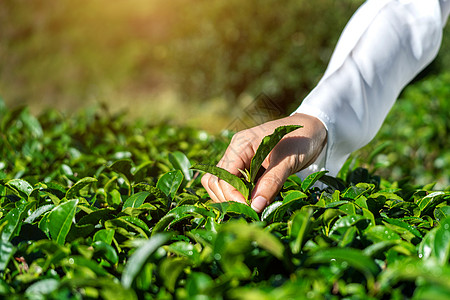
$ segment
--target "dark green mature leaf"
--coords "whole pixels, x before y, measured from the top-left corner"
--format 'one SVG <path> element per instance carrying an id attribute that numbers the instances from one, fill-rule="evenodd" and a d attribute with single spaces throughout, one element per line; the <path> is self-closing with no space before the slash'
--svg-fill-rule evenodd
<path id="1" fill-rule="evenodd" d="M 149 192 L 143 191 L 144 192 L 139 192 L 134 194 L 128 198 L 125 202 L 123 206 L 122 211 L 129 207 L 133 208 L 137 208 L 143 204 L 146 199 L 150 194 Z"/>
<path id="2" fill-rule="evenodd" d="M 2 241 L 11 241 L 19 232 L 24 219 L 27 214 L 29 209 L 35 205 L 35 202 L 29 202 L 19 206 L 21 207 L 11 209 L 6 215 L 0 222 L 1 238 Z"/>
<path id="3" fill-rule="evenodd" d="M 158 188 L 167 196 L 172 198 L 173 199 L 183 181 L 183 173 L 179 170 L 175 170 L 177 171 L 172 171 L 164 174 L 158 181 L 157 184 L 157 188 Z"/>
<path id="4" fill-rule="evenodd" d="M 428 215 L 426 214 L 431 214 L 433 209 L 439 204 L 445 201 L 444 197 L 446 196 L 446 193 L 442 192 L 434 192 L 422 198 L 418 203 L 418 205 L 421 211 L 421 216 Z"/>
<path id="5" fill-rule="evenodd" d="M 434 215 L 437 221 L 441 222 L 441 221 L 446 219 L 446 218 L 450 217 L 450 206 L 444 206 L 442 207 L 436 208 L 434 211 Z"/>
<path id="6" fill-rule="evenodd" d="M 132 163 L 130 159 L 121 159 L 116 161 L 108 167 L 112 168 L 111 169 L 125 176 L 125 177 L 128 181 L 130 183 L 133 181 L 134 177 L 131 172 L 132 167 Z"/>
<path id="7" fill-rule="evenodd" d="M 215 217 L 215 214 L 213 212 L 202 207 L 191 205 L 180 205 L 171 210 L 162 218 L 158 222 L 153 228 L 152 235 L 158 232 L 165 230 L 172 222 L 176 222 L 187 217 L 193 216 L 198 217 Z"/>
<path id="8" fill-rule="evenodd" d="M 312 228 L 314 220 L 312 219 L 313 209 L 307 209 L 305 210 L 297 211 L 291 218 L 288 223 L 288 234 L 291 240 L 292 240 L 291 245 L 292 253 L 296 254 L 300 252 L 303 246 L 306 241 L 306 238 Z"/>
<path id="9" fill-rule="evenodd" d="M 59 205 L 52 210 L 47 216 L 45 220 L 46 224 L 44 228 L 48 228 L 51 238 L 59 244 L 63 245 L 66 237 L 71 227 L 75 214 L 78 200 L 70 200 Z"/>
<path id="10" fill-rule="evenodd" d="M 176 151 L 169 153 L 168 158 L 169 156 L 169 160 L 175 169 L 182 171 L 183 174 L 186 180 L 189 181 L 191 180 L 193 176 L 193 171 L 189 168 L 191 168 L 191 164 L 189 160 L 184 153 L 183 153 L 179 151 Z"/>
<path id="11" fill-rule="evenodd" d="M 306 191 L 316 183 L 321 177 L 325 175 L 328 171 L 320 171 L 307 176 L 303 181 L 301 187 L 303 191 Z"/>
<path id="12" fill-rule="evenodd" d="M 81 189 L 94 182 L 97 182 L 97 179 L 90 177 L 86 177 L 81 179 L 77 182 L 67 191 L 66 196 L 65 196 L 68 201 L 77 197 Z"/>
<path id="13" fill-rule="evenodd" d="M 261 166 L 263 162 L 272 150 L 280 141 L 285 135 L 293 131 L 303 127 L 298 125 L 291 125 L 287 126 L 281 126 L 275 129 L 273 133 L 269 135 L 264 137 L 259 146 L 251 161 L 250 168 L 250 182 L 255 182 L 256 177 Z"/>
<path id="14" fill-rule="evenodd" d="M 152 254 L 160 247 L 166 243 L 170 238 L 170 234 L 162 233 L 154 235 L 133 253 L 127 262 L 123 271 L 121 281 L 122 285 L 126 288 L 131 288 L 132 285 L 139 273 L 147 262 Z"/>
<path id="15" fill-rule="evenodd" d="M 214 175 L 221 179 L 225 181 L 235 188 L 243 195 L 246 200 L 249 196 L 249 187 L 242 179 L 226 170 L 216 166 L 199 164 L 195 164 L 192 168 L 198 170 Z"/>
<path id="16" fill-rule="evenodd" d="M 93 242 L 92 246 L 93 246 L 95 252 L 94 253 L 95 256 L 103 258 L 113 265 L 117 264 L 119 259 L 117 253 L 113 247 L 109 244 L 103 241 L 98 240 L 98 241 Z"/>

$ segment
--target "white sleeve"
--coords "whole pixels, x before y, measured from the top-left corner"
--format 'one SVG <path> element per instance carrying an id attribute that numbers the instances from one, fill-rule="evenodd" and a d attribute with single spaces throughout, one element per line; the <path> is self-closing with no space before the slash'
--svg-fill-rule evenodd
<path id="1" fill-rule="evenodd" d="M 376 135 L 386 116 L 402 89 L 427 65 L 431 62 L 438 52 L 442 37 L 442 29 L 450 12 L 450 0 L 368 0 L 353 16 L 342 33 L 323 78 L 305 99 L 295 113 L 302 113 L 314 116 L 323 122 L 328 132 L 327 144 L 318 158 L 309 168 L 299 172 L 299 176 L 303 177 L 313 172 L 326 169 L 330 175 L 335 176 L 351 153 L 365 145 Z"/>

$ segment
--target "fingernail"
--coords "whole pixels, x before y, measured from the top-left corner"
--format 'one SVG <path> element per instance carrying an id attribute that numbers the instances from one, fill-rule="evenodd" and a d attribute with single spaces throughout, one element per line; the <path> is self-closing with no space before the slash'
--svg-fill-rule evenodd
<path id="1" fill-rule="evenodd" d="M 258 196 L 252 200 L 251 204 L 251 208 L 255 210 L 255 211 L 259 213 L 263 211 L 263 209 L 267 206 L 268 202 L 267 199 L 262 196 Z"/>

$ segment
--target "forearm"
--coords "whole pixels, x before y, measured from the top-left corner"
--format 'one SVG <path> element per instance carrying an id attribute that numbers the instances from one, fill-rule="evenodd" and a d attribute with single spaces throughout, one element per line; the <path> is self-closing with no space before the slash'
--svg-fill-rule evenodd
<path id="1" fill-rule="evenodd" d="M 307 114 L 315 117 L 322 121 L 328 132 L 326 151 L 312 166 L 313 170 L 324 168 L 334 175 L 338 172 L 350 153 L 360 148 L 370 141 L 379 129 L 390 109 L 404 86 L 420 72 L 437 54 L 442 36 L 442 28 L 448 15 L 449 1 L 425 0 L 405 1 L 373 0 L 367 2 L 354 15 L 343 32 L 324 76 L 317 86 L 303 102 L 296 112 Z"/>

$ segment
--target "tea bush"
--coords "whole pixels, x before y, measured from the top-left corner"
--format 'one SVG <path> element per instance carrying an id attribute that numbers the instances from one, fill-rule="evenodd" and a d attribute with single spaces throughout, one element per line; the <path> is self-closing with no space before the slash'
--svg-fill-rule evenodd
<path id="1" fill-rule="evenodd" d="M 228 143 L 230 136 L 212 136 L 201 130 L 178 128 L 163 124 L 153 126 L 128 119 L 126 114 L 111 114 L 105 109 L 85 112 L 69 119 L 52 110 L 35 118 L 26 107 L 10 111 L 2 103 L 0 111 L 0 294 L 9 299 L 328 299 L 406 299 L 445 299 L 450 292 L 450 191 L 432 191 L 432 185 L 414 186 L 405 181 L 393 182 L 384 180 L 362 168 L 351 169 L 343 178 L 327 177 L 324 171 L 314 174 L 302 181 L 291 175 L 274 202 L 260 214 L 240 203 L 212 203 L 200 183 L 200 174 L 190 169 L 191 164 L 216 162 Z M 329 186 L 322 190 L 313 185 L 320 179 Z"/>

